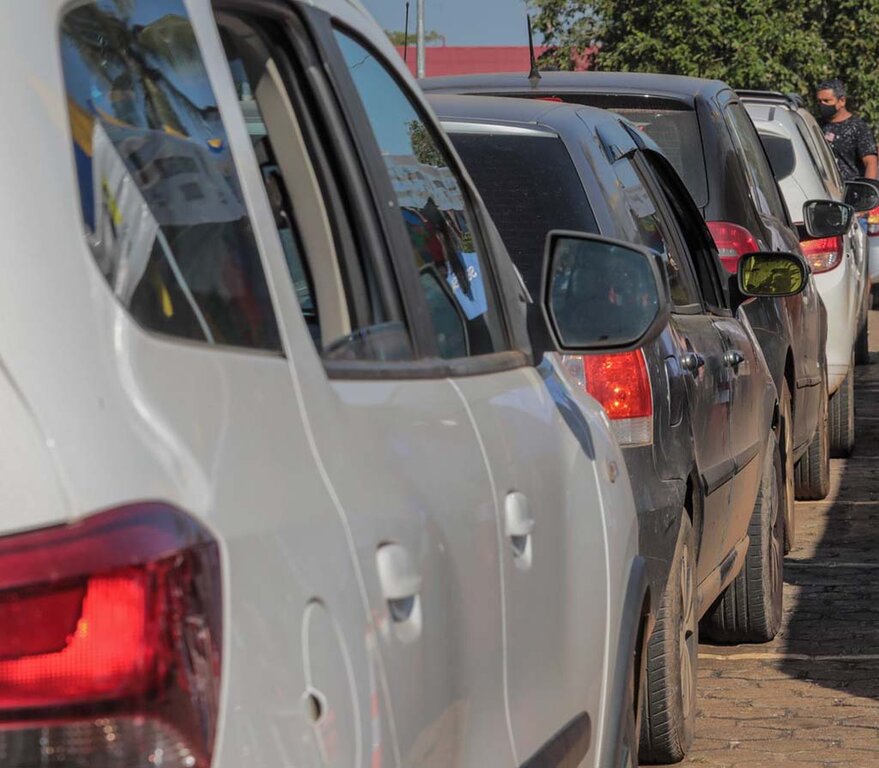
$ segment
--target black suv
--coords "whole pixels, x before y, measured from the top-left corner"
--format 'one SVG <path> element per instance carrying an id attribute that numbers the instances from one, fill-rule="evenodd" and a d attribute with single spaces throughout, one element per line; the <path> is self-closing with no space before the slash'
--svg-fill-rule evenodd
<path id="1" fill-rule="evenodd" d="M 648 644 L 647 682 L 642 721 L 642 759 L 679 761 L 690 745 L 694 730 L 698 621 L 713 637 L 727 641 L 766 641 L 775 635 L 781 622 L 784 525 L 780 496 L 785 480 L 779 436 L 787 428 L 772 379 L 755 336 L 739 308 L 755 301 L 741 294 L 720 265 L 716 248 L 699 212 L 672 166 L 652 141 L 624 119 L 603 110 L 534 100 L 436 96 L 430 99 L 483 198 L 531 294 L 545 291 L 540 272 L 544 243 L 553 229 L 593 233 L 647 247 L 662 257 L 674 306 L 671 319 L 657 339 L 631 352 L 563 357 L 573 381 L 603 403 L 623 448 L 639 511 L 640 543 L 655 600 L 656 628 Z M 591 288 L 595 301 L 581 306 L 585 318 L 612 291 L 620 308 L 639 302 L 614 280 L 612 289 L 597 278 Z M 764 254 L 745 258 L 751 266 L 763 259 L 782 259 L 806 280 L 806 266 L 799 255 Z M 775 290 L 795 292 L 796 284 L 775 285 Z"/>
<path id="2" fill-rule="evenodd" d="M 547 72 L 538 79 L 519 75 L 480 75 L 425 79 L 421 83 L 425 91 L 553 99 L 611 109 L 627 117 L 658 144 L 680 175 L 707 222 L 726 270 L 734 273 L 740 257 L 747 251 L 776 250 L 801 254 L 798 234 L 792 225 L 758 135 L 737 94 L 724 82 L 657 74 Z M 808 450 L 815 455 L 822 447 L 810 445 L 820 439 L 817 428 L 828 412 L 826 356 L 826 311 L 811 278 L 802 294 L 781 300 L 763 299 L 750 303 L 745 313 L 759 341 L 779 394 L 781 411 L 793 415 L 782 422 L 794 425 L 780 434 L 787 481 L 785 489 L 786 550 L 793 546 L 795 530 L 794 494 L 814 496 L 809 484 L 815 473 L 794 473 L 794 465 Z M 830 457 L 823 451 L 825 468 Z"/>

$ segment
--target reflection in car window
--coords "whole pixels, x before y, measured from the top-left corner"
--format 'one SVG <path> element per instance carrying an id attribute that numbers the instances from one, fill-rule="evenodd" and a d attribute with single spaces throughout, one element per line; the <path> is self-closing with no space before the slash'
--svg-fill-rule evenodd
<path id="1" fill-rule="evenodd" d="M 753 124 L 745 109 L 739 104 L 735 103 L 728 106 L 725 111 L 734 141 L 742 154 L 743 164 L 749 180 L 749 186 L 756 206 L 763 215 L 772 216 L 781 222 L 786 222 L 785 210 L 766 155 Z"/>
<path id="2" fill-rule="evenodd" d="M 614 168 L 622 186 L 623 198 L 637 226 L 641 243 L 656 252 L 662 254 L 666 263 L 672 300 L 676 306 L 687 306 L 700 303 L 698 292 L 688 279 L 684 260 L 676 247 L 670 245 L 661 228 L 658 214 L 653 201 L 629 160 L 622 158 L 614 162 Z"/>
<path id="3" fill-rule="evenodd" d="M 343 33 L 336 31 L 337 39 L 375 136 L 408 232 L 416 265 L 419 271 L 441 356 L 447 358 L 491 353 L 506 349 L 500 315 L 483 256 L 478 252 L 470 214 L 457 178 L 422 117 L 387 70 L 370 51 Z"/>
<path id="4" fill-rule="evenodd" d="M 198 46 L 181 0 L 135 0 L 125 3 L 97 0 L 78 5 L 64 16 L 61 27 L 61 49 L 82 211 L 88 239 L 100 270 L 122 304 L 141 325 L 153 331 L 202 342 L 280 351 L 280 340 L 263 270 L 234 168 L 229 145 Z"/>
<path id="5" fill-rule="evenodd" d="M 274 219 L 280 238 L 288 269 L 300 307 L 313 340 L 321 349 L 321 336 L 313 281 L 306 262 L 303 257 L 303 250 L 295 224 L 291 197 L 280 168 L 255 94 L 256 84 L 249 78 L 236 37 L 225 29 L 221 29 L 221 35 L 241 108 L 261 173 Z"/>

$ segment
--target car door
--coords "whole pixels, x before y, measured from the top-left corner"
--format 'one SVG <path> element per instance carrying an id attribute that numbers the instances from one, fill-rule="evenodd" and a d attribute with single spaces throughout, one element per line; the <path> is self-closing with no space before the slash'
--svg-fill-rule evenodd
<path id="1" fill-rule="evenodd" d="M 226 49 L 272 211 L 288 264 L 287 287 L 307 320 L 324 369 L 303 381 L 307 411 L 323 421 L 310 434 L 339 505 L 343 508 L 376 629 L 374 638 L 381 665 L 379 681 L 390 702 L 397 764 L 419 766 L 513 764 L 505 713 L 499 515 L 492 489 L 492 478 L 469 405 L 437 356 L 438 350 L 504 343 L 501 331 L 482 326 L 473 338 L 460 332 L 452 278 L 433 257 L 443 253 L 436 229 L 449 207 L 421 209 L 425 186 L 445 183 L 443 175 L 421 170 L 418 152 L 430 152 L 429 134 L 419 130 L 399 104 L 394 103 L 396 84 L 366 50 L 359 33 L 341 31 L 320 11 L 292 5 L 276 16 L 241 15 L 232 1 L 220 16 Z M 355 78 L 360 78 L 365 100 L 375 97 L 384 108 L 383 121 L 373 128 L 361 108 L 355 120 L 339 110 L 333 89 L 344 89 L 344 104 L 359 106 L 359 96 L 337 39 L 358 57 Z M 430 298 L 446 332 L 426 356 L 410 304 L 413 290 Z M 407 265 L 417 253 L 423 268 L 408 285 L 395 268 L 406 226 L 397 204 L 405 207 L 414 242 L 405 241 Z M 406 488 L 407 508 L 395 503 L 387 484 Z M 362 24 L 363 17 L 351 7 L 347 24 Z M 386 165 L 381 152 L 387 139 L 394 153 Z M 395 205 L 386 221 L 381 207 Z M 398 228 L 388 237 L 387 222 Z"/>
<path id="2" fill-rule="evenodd" d="M 663 158 L 651 154 L 646 157 L 662 195 L 668 218 L 698 286 L 703 316 L 714 328 L 721 344 L 719 351 L 722 377 L 727 393 L 728 436 L 732 475 L 729 485 L 729 504 L 721 536 L 714 545 L 721 560 L 729 554 L 745 534 L 759 486 L 765 442 L 770 426 L 771 413 L 766 410 L 767 397 L 772 398 L 764 360 L 757 341 L 744 312 L 740 310 L 735 317 L 729 311 L 722 285 L 720 268 L 715 249 L 699 212 L 671 167 Z"/>
<path id="3" fill-rule="evenodd" d="M 394 752 L 374 647 L 374 635 L 345 523 L 307 434 L 311 428 L 290 369 L 293 361 L 315 373 L 317 360 L 302 359 L 308 339 L 302 319 L 288 327 L 274 286 L 279 248 L 266 247 L 259 230 L 268 212 L 225 65 L 208 3 L 177 0 L 135 0 L 124 5 L 89 2 L 67 6 L 61 18 L 59 40 L 84 231 L 70 248 L 88 250 L 89 263 L 69 260 L 75 271 L 60 283 L 74 295 L 84 277 L 92 282 L 85 316 L 95 327 L 86 349 L 96 356 L 70 371 L 70 396 L 96 402 L 95 435 L 115 435 L 100 469 L 111 481 L 94 485 L 126 498 L 172 500 L 203 519 L 220 542 L 222 581 L 213 597 L 222 612 L 222 636 L 213 635 L 200 610 L 185 627 L 193 652 L 178 674 L 185 694 L 168 700 L 168 721 L 182 733 L 202 733 L 208 741 L 207 753 L 175 737 L 151 744 L 145 729 L 135 745 L 125 743 L 124 729 L 115 731 L 113 749 L 144 750 L 143 761 L 160 761 L 169 744 L 182 762 L 221 766 L 362 765 Z M 94 379 L 90 396 L 77 396 L 77 369 Z M 183 704 L 190 698 L 204 707 L 198 711 L 190 715 Z M 125 95 L 101 83 L 125 82 Z M 112 432 L 98 422 L 113 416 Z M 206 574 L 192 570 L 190 578 L 201 581 Z"/>
<path id="4" fill-rule="evenodd" d="M 620 158 L 613 165 L 625 188 L 631 188 L 637 183 L 642 189 L 640 209 L 631 209 L 647 241 L 666 255 L 673 305 L 671 326 L 679 351 L 677 357 L 666 362 L 686 372 L 687 394 L 695 455 L 703 492 L 703 510 L 701 528 L 697 533 L 699 548 L 697 579 L 700 583 L 716 568 L 727 554 L 727 520 L 735 467 L 730 445 L 730 413 L 732 396 L 730 374 L 725 364 L 723 341 L 712 319 L 705 314 L 703 302 L 688 251 L 664 198 L 662 188 L 648 157 L 639 151 L 632 159 Z"/>
<path id="5" fill-rule="evenodd" d="M 488 235 L 481 224 L 451 152 L 412 94 L 392 75 L 389 63 L 347 29 L 334 32 L 353 85 L 382 153 L 398 205 L 405 207 L 410 269 L 416 268 L 426 313 L 424 326 L 441 359 L 448 361 L 448 384 L 460 397 L 477 433 L 499 523 L 497 534 L 502 575 L 503 648 L 505 701 L 516 763 L 541 755 L 539 759 L 573 764 L 596 759 L 599 737 L 589 738 L 590 731 L 601 732 L 600 717 L 605 676 L 607 608 L 607 563 L 597 472 L 589 454 L 588 424 L 581 418 L 579 441 L 566 422 L 566 409 L 577 408 L 566 395 L 557 371 L 547 363 L 537 370 L 503 338 L 504 308 L 499 304 L 497 264 L 492 261 Z M 412 156 L 400 152 L 401 138 L 395 143 L 388 127 L 389 115 L 396 115 L 412 138 Z M 365 123 L 355 108 L 350 111 L 353 122 Z"/>

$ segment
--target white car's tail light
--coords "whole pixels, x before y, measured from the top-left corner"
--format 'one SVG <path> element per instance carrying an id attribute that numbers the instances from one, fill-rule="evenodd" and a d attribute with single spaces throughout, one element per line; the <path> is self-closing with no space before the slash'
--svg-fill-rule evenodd
<path id="1" fill-rule="evenodd" d="M 843 261 L 843 237 L 826 237 L 828 238 L 809 239 L 803 240 L 800 244 L 804 257 L 811 267 L 813 272 L 820 273 L 832 270 Z"/>
<path id="2" fill-rule="evenodd" d="M 218 545 L 195 519 L 167 505 L 150 501 L 99 513 L 74 523 L 0 538 L 0 764 L 24 768 L 132 768 L 136 766 L 208 768 L 217 724 L 221 643 L 221 587 Z"/>
<path id="3" fill-rule="evenodd" d="M 586 355 L 564 355 L 561 360 L 566 369 L 580 386 L 601 404 L 608 416 L 619 444 L 623 446 L 645 445 L 653 442 L 653 405 L 652 392 L 645 358 L 642 349 L 622 353 Z"/>

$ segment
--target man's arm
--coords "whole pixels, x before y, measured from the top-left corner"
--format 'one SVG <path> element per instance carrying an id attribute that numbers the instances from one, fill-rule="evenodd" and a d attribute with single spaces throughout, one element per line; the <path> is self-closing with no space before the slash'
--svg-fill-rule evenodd
<path id="1" fill-rule="evenodd" d="M 858 121 L 858 129 L 857 145 L 858 153 L 864 165 L 864 177 L 872 179 L 876 179 L 879 174 L 879 162 L 877 162 L 877 146 L 871 130 L 863 120 Z"/>

